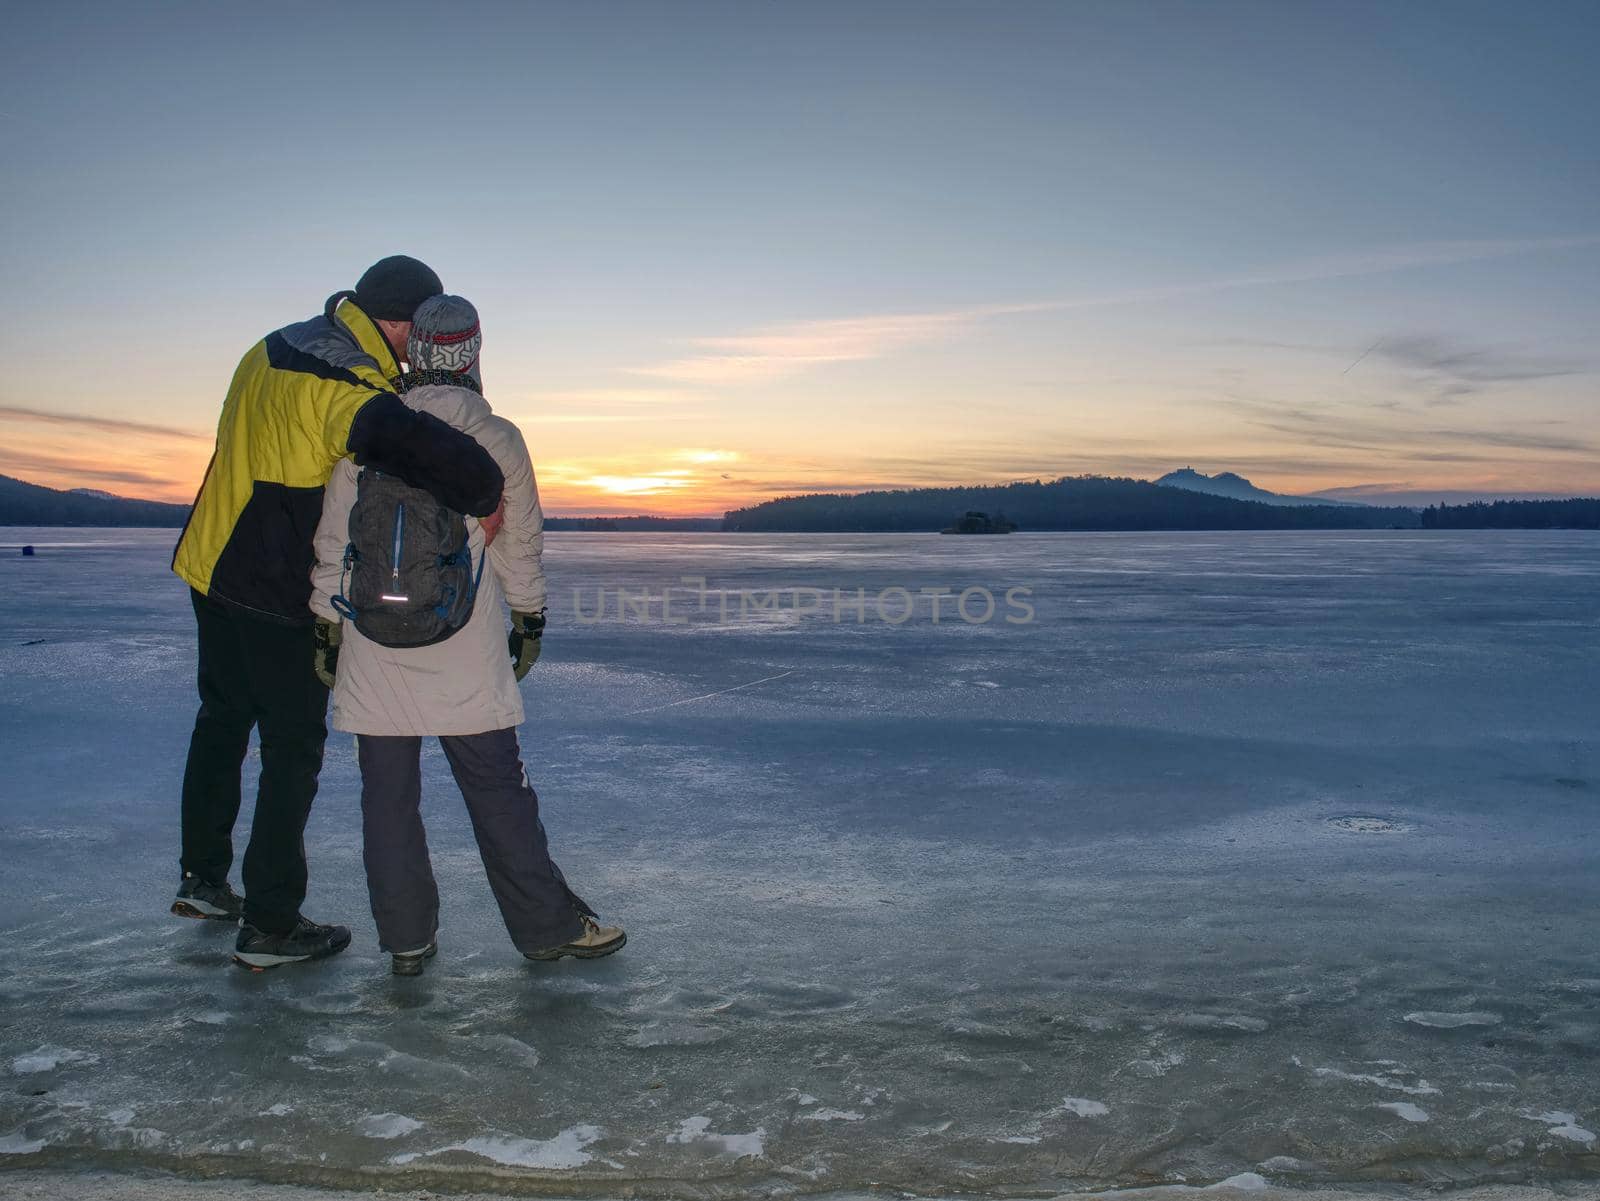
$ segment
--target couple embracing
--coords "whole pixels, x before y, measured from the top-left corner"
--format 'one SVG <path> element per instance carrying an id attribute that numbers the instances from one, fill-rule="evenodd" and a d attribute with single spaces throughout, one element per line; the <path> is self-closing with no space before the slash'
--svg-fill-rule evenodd
<path id="1" fill-rule="evenodd" d="M 301 913 L 308 878 L 303 836 L 322 761 L 331 688 L 333 727 L 357 735 L 365 861 L 378 940 L 398 975 L 418 975 L 436 951 L 439 900 L 420 813 L 420 739 L 438 736 L 467 806 L 491 887 L 514 945 L 530 959 L 594 958 L 618 951 L 627 939 L 620 927 L 602 926 L 551 859 L 536 796 L 522 766 L 516 730 L 525 716 L 518 684 L 538 657 L 544 624 L 541 512 L 530 457 L 517 427 L 494 414 L 481 392 L 479 315 L 467 300 L 444 294 L 437 274 L 415 259 L 395 255 L 371 266 L 353 290 L 331 296 L 321 315 L 274 332 L 245 354 L 223 405 L 214 455 L 175 553 L 173 570 L 189 584 L 198 629 L 200 706 L 189 748 L 182 794 L 182 879 L 171 909 L 176 915 L 242 922 L 233 958 L 257 969 L 327 957 L 350 944 L 348 927 L 315 923 Z M 422 570 L 462 558 L 472 581 L 458 620 L 424 643 L 378 636 L 346 596 L 352 559 L 384 557 L 359 545 L 365 511 L 386 482 L 419 492 L 412 511 L 428 508 L 462 539 L 462 554 L 433 556 L 420 568 L 416 532 L 403 539 L 404 506 L 394 526 L 393 572 Z M 252 728 L 259 730 L 261 774 L 239 897 L 229 883 L 243 763 Z"/>

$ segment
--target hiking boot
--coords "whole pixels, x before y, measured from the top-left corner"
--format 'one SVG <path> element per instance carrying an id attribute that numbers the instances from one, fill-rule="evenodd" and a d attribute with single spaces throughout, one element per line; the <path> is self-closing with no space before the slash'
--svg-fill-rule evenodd
<path id="1" fill-rule="evenodd" d="M 423 974 L 426 961 L 437 955 L 437 942 L 430 942 L 427 946 L 418 950 L 394 953 L 392 957 L 392 973 L 397 976 L 419 976 Z"/>
<path id="2" fill-rule="evenodd" d="M 196 876 L 184 876 L 170 910 L 175 915 L 190 918 L 236 922 L 242 917 L 243 899 L 236 894 L 227 881 L 217 884 L 211 884 Z"/>
<path id="3" fill-rule="evenodd" d="M 234 960 L 242 965 L 258 971 L 287 964 L 328 957 L 345 949 L 351 941 L 350 930 L 345 926 L 317 924 L 301 916 L 293 930 L 284 934 L 268 934 L 247 923 L 242 926 L 236 944 Z"/>
<path id="4" fill-rule="evenodd" d="M 579 918 L 583 926 L 582 934 L 577 939 L 547 950 L 523 953 L 527 959 L 539 961 L 549 961 L 567 957 L 586 959 L 600 958 L 614 953 L 622 948 L 628 940 L 625 931 L 619 927 L 601 925 L 588 915 L 580 914 Z"/>

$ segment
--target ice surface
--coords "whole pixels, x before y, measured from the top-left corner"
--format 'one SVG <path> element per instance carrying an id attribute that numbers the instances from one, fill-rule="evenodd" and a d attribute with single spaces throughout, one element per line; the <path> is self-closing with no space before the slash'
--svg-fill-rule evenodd
<path id="1" fill-rule="evenodd" d="M 1103 1101 L 1081 1098 L 1069 1097 L 1064 1100 L 1061 1107 L 1061 1112 L 1073 1114 L 1079 1117 L 1090 1118 L 1104 1116 L 1109 1113 L 1108 1107 Z"/>
<path id="2" fill-rule="evenodd" d="M 74 1162 L 350 1182 L 464 1188 L 493 1175 L 572 1196 L 866 1191 L 1041 1192 L 1116 1184 L 1545 1181 L 1600 1173 L 1600 971 L 1594 921 L 1600 899 L 1600 542 L 1591 533 L 1525 532 L 1010 536 L 1005 538 L 551 535 L 552 633 L 526 689 L 525 756 L 557 855 L 580 892 L 631 932 L 623 954 L 590 964 L 528 965 L 506 941 L 443 756 L 425 752 L 426 814 L 443 899 L 440 955 L 420 981 L 389 976 L 365 907 L 353 748 L 334 735 L 310 828 L 311 916 L 354 926 L 352 950 L 322 965 L 251 976 L 228 963 L 229 930 L 172 918 L 178 785 L 194 707 L 192 614 L 168 567 L 171 533 L 12 530 L 0 543 L 0 1152 L 8 1166 Z M 968 625 L 952 611 L 887 625 L 871 609 L 879 591 L 1031 587 L 1037 622 Z M 817 588 L 867 596 L 866 618 L 755 605 L 770 588 Z M 650 622 L 615 620 L 617 587 L 656 597 Z"/>
<path id="3" fill-rule="evenodd" d="M 1431 1012 L 1424 1011 L 1405 1014 L 1403 1020 L 1418 1025 L 1443 1029 L 1452 1029 L 1470 1026 L 1494 1026 L 1501 1022 L 1497 1014 L 1475 1012 L 1457 1013 Z"/>
<path id="4" fill-rule="evenodd" d="M 423 1156 L 435 1156 L 459 1151 L 503 1166 L 548 1170 L 575 1169 L 589 1163 L 594 1157 L 584 1149 L 600 1139 L 603 1132 L 595 1126 L 582 1125 L 569 1128 L 546 1140 L 504 1136 L 479 1136 L 428 1152 L 397 1155 L 390 1158 L 389 1163 L 399 1165 L 410 1163 Z"/>
<path id="5" fill-rule="evenodd" d="M 1597 1137 L 1595 1133 L 1578 1126 L 1576 1115 L 1561 1110 L 1538 1114 L 1525 1112 L 1521 1115 L 1533 1121 L 1550 1124 L 1550 1134 L 1554 1136 L 1589 1146 L 1593 1145 Z"/>
<path id="6" fill-rule="evenodd" d="M 683 1120 L 676 1132 L 667 1136 L 666 1142 L 681 1144 L 699 1144 L 719 1151 L 734 1159 L 763 1156 L 765 1128 L 742 1134 L 724 1134 L 710 1131 L 711 1118 L 697 1115 Z"/>
<path id="7" fill-rule="evenodd" d="M 41 1046 L 28 1053 L 18 1056 L 11 1061 L 11 1069 L 17 1076 L 52 1071 L 64 1065 L 75 1064 L 91 1064 L 98 1061 L 98 1055 L 77 1050 L 53 1046 Z"/>
<path id="8" fill-rule="evenodd" d="M 389 1113 L 364 1115 L 356 1124 L 357 1131 L 366 1137 L 386 1140 L 400 1138 L 423 1128 L 423 1123 L 404 1115 Z"/>
<path id="9" fill-rule="evenodd" d="M 1406 1121 L 1414 1123 L 1426 1122 L 1430 1120 L 1430 1115 L 1420 1107 L 1410 1102 L 1387 1102 L 1378 1104 L 1377 1108 L 1385 1110 L 1395 1114 Z"/>

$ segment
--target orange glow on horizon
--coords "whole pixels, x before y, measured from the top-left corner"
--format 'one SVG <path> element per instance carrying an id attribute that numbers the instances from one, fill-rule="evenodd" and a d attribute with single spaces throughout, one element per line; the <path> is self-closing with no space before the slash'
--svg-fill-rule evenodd
<path id="1" fill-rule="evenodd" d="M 1454 490 L 1493 493 L 1543 492 L 1594 495 L 1600 488 L 1587 459 L 1521 448 L 1500 450 L 1497 460 L 1463 466 L 1414 461 L 1397 450 L 1391 459 L 1325 449 L 1314 459 L 1295 443 L 1260 444 L 1231 431 L 1170 433 L 1158 440 L 1094 430 L 1082 419 L 1068 451 L 1053 451 L 1063 438 L 1021 430 L 1008 441 L 972 447 L 964 429 L 905 431 L 873 423 L 864 413 L 861 428 L 832 426 L 789 439 L 783 448 L 651 445 L 677 424 L 634 422 L 636 439 L 623 447 L 601 433 L 587 439 L 567 433 L 576 426 L 523 427 L 540 438 L 529 437 L 545 513 L 554 516 L 616 516 L 711 517 L 776 498 L 810 493 L 991 485 L 1085 474 L 1152 479 L 1186 464 L 1209 474 L 1231 469 L 1273 493 L 1304 494 L 1353 486 L 1387 490 Z M 211 453 L 211 437 L 192 430 L 107 418 L 52 414 L 0 405 L 0 474 L 58 489 L 89 488 L 125 497 L 185 504 L 192 500 Z"/>

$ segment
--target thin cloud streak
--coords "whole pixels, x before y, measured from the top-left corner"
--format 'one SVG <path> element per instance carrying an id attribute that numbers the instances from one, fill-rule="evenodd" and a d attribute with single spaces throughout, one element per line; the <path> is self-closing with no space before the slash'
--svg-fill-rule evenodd
<path id="1" fill-rule="evenodd" d="M 1444 336 L 1428 334 L 1385 335 L 1369 353 L 1412 375 L 1429 392 L 1428 405 L 1450 404 L 1464 397 L 1499 384 L 1520 383 L 1584 374 L 1591 368 L 1571 361 L 1537 356 L 1490 345 L 1470 346 Z"/>
<path id="2" fill-rule="evenodd" d="M 180 439 L 206 441 L 212 438 L 211 434 L 176 427 L 75 413 L 56 412 L 12 405 L 0 405 L 0 420 L 59 425 L 115 433 L 147 435 Z"/>
<path id="3" fill-rule="evenodd" d="M 982 321 L 1003 316 L 1066 311 L 1168 301 L 1249 288 L 1359 277 L 1433 266 L 1445 266 L 1539 252 L 1600 246 L 1600 234 L 1565 238 L 1473 240 L 1424 243 L 1296 260 L 1255 272 L 1200 281 L 1082 297 L 977 306 L 931 312 L 814 320 L 767 326 L 745 334 L 696 338 L 691 344 L 708 352 L 658 364 L 625 369 L 630 373 L 707 386 L 730 385 L 769 380 L 821 366 L 881 357 L 898 349 L 958 333 Z"/>
<path id="4" fill-rule="evenodd" d="M 1419 428 L 1362 420 L 1345 413 L 1320 412 L 1303 407 L 1285 407 L 1233 395 L 1216 402 L 1241 414 L 1253 425 L 1287 435 L 1309 445 L 1390 453 L 1398 448 L 1425 447 L 1441 443 L 1477 447 L 1591 455 L 1600 454 L 1600 447 L 1590 439 L 1554 434 L 1541 434 L 1523 429 L 1467 429 Z M 1423 457 L 1424 453 L 1454 454 L 1458 451 L 1429 452 L 1413 451 L 1411 457 Z"/>
<path id="5" fill-rule="evenodd" d="M 869 359 L 964 328 L 985 314 L 980 309 L 820 320 L 771 327 L 742 335 L 698 338 L 693 343 L 714 353 L 631 370 L 635 373 L 706 385 L 727 384 L 776 377 L 818 366 Z"/>

